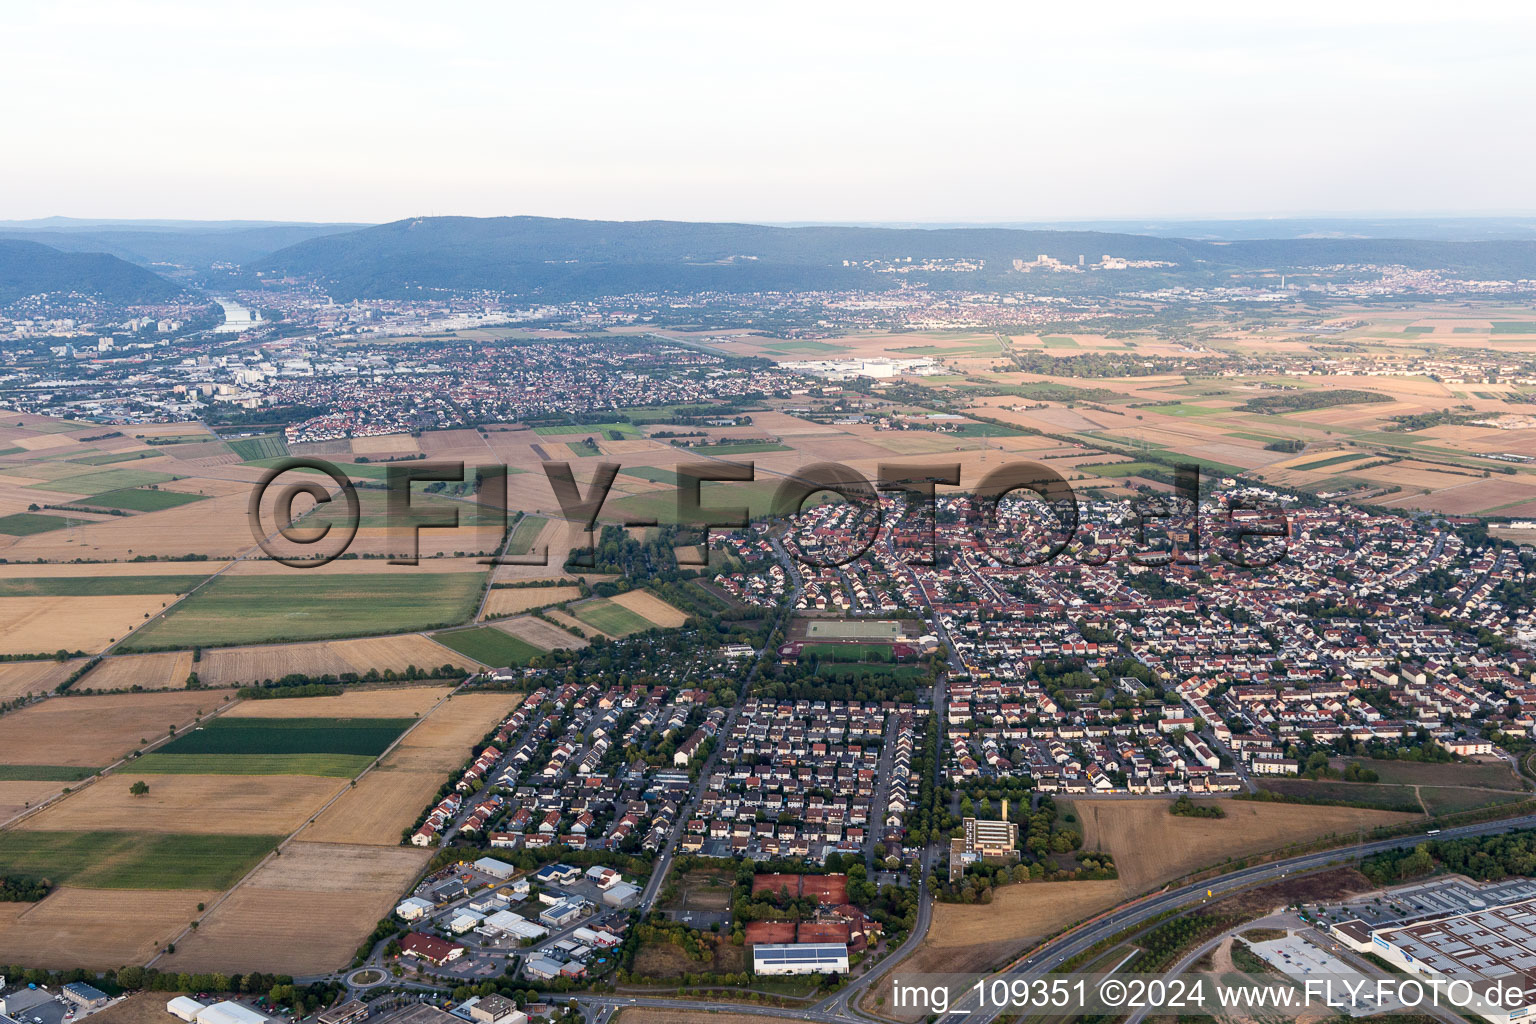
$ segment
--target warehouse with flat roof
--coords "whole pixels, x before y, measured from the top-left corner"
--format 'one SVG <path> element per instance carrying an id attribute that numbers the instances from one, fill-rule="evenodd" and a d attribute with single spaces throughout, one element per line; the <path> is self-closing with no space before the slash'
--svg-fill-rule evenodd
<path id="1" fill-rule="evenodd" d="M 848 948 L 843 944 L 817 943 L 798 943 L 794 944 L 758 944 L 753 946 L 753 971 L 759 975 L 845 974 L 849 968 Z"/>

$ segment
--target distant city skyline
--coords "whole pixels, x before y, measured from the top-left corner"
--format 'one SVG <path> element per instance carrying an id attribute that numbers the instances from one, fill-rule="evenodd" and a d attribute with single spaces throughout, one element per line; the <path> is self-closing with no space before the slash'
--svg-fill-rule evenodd
<path id="1" fill-rule="evenodd" d="M 578 17 L 554 10 L 472 4 L 434 15 L 405 4 L 218 6 L 158 0 L 11 9 L 0 45 L 0 101 L 10 145 L 0 172 L 0 220 L 53 216 L 382 222 L 432 214 L 784 222 L 988 223 L 1134 219 L 1501 215 L 1532 210 L 1528 181 L 1536 140 L 1526 129 L 1536 85 L 1528 70 L 1536 11 L 1511 5 L 1293 4 L 1276 11 L 1203 4 L 1096 7 L 1091 14 L 1009 5 L 780 5 L 767 14 L 688 2 L 657 9 L 601 4 Z"/>

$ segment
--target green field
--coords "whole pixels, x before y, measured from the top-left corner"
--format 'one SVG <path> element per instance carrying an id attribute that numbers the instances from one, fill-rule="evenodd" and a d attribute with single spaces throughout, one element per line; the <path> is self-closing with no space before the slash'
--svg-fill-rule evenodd
<path id="1" fill-rule="evenodd" d="M 567 442 L 567 447 L 578 457 L 590 457 L 602 455 L 602 451 L 592 439 L 584 439 L 579 441 Z"/>
<path id="2" fill-rule="evenodd" d="M 371 463 L 367 464 L 321 460 L 328 462 L 351 480 L 375 480 L 382 481 L 387 479 L 387 465 Z M 296 457 L 292 456 L 251 459 L 246 464 L 268 469 L 289 464 Z M 318 470 L 303 468 L 296 471 L 311 472 L 321 476 Z"/>
<path id="3" fill-rule="evenodd" d="M 483 508 L 473 499 L 457 500 L 442 494 L 425 492 L 426 482 L 417 482 L 412 485 L 410 515 L 447 520 L 456 510 L 460 527 L 502 527 L 502 521 L 495 509 Z M 383 529 L 398 525 L 388 514 L 388 493 L 385 489 L 371 488 L 358 490 L 360 528 Z M 344 522 L 347 515 L 347 503 L 338 498 L 328 503 L 316 506 L 302 521 L 307 525 L 317 525 L 323 522 Z M 301 510 L 305 505 L 295 503 L 295 511 Z"/>
<path id="4" fill-rule="evenodd" d="M 1310 471 L 1317 471 L 1334 466 L 1379 457 L 1374 453 L 1364 452 L 1362 453 L 1348 453 L 1327 458 L 1314 462 L 1290 466 L 1286 468 Z"/>
<path id="5" fill-rule="evenodd" d="M 654 624 L 626 608 L 603 598 L 598 599 L 571 606 L 569 611 L 578 619 L 612 636 L 621 636 L 655 628 Z"/>
<path id="6" fill-rule="evenodd" d="M 339 754 L 375 757 L 388 748 L 416 719 L 404 718 L 217 718 L 173 740 L 155 752 L 159 756 L 210 754 L 227 755 L 258 754 Z"/>
<path id="7" fill-rule="evenodd" d="M 93 466 L 100 466 L 158 457 L 165 453 L 154 451 L 144 451 L 136 450 L 131 451 L 112 453 L 106 453 L 70 459 L 70 463 Z"/>
<path id="8" fill-rule="evenodd" d="M 652 482 L 675 486 L 677 482 L 677 476 L 674 470 L 645 466 L 643 467 L 624 468 L 619 471 L 619 475 L 629 476 Z"/>
<path id="9" fill-rule="evenodd" d="M 30 485 L 30 489 L 83 494 L 97 494 L 107 491 L 148 486 L 169 482 L 177 479 L 173 475 L 150 471 L 119 468 L 101 470 L 59 478 Z"/>
<path id="10" fill-rule="evenodd" d="M 0 765 L 0 781 L 53 781 L 68 782 L 79 781 L 94 775 L 97 769 L 68 766 L 38 765 Z"/>
<path id="11" fill-rule="evenodd" d="M 1452 787 L 1465 787 L 1510 790 L 1522 790 L 1526 785 L 1515 776 L 1511 767 L 1506 763 L 1474 763 L 1464 762 L 1430 763 L 1390 759 L 1352 758 L 1348 759 L 1335 759 L 1332 763 L 1335 768 L 1341 768 L 1352 762 L 1377 773 L 1382 783 Z"/>
<path id="12" fill-rule="evenodd" d="M 1149 470 L 1167 468 L 1156 464 L 1137 461 L 1107 464 L 1079 465 L 1071 468 L 1101 477 L 1126 477 Z"/>
<path id="13" fill-rule="evenodd" d="M 478 573 L 359 573 L 319 577 L 304 575 L 219 577 L 127 639 L 124 650 L 158 650 L 197 646 L 219 646 L 371 635 L 441 628 L 462 623 L 474 613 L 484 574 Z"/>
<path id="14" fill-rule="evenodd" d="M 527 664 L 532 658 L 547 653 L 497 628 L 487 626 L 471 629 L 433 634 L 432 639 L 446 647 L 465 655 L 485 665 L 493 667 L 521 666 Z"/>
<path id="15" fill-rule="evenodd" d="M 1265 779 L 1259 782 L 1260 788 L 1304 803 L 1342 804 L 1413 813 L 1423 813 L 1412 786 L 1344 782 L 1286 778 L 1282 779 Z"/>
<path id="16" fill-rule="evenodd" d="M 1232 411 L 1226 408 L 1176 403 L 1147 407 L 1146 411 L 1175 416 L 1192 417 L 1214 415 Z"/>
<path id="17" fill-rule="evenodd" d="M 952 432 L 953 436 L 968 437 L 1005 437 L 1024 436 L 1028 433 L 1023 429 L 1003 424 L 980 422 L 966 422 L 958 425 Z"/>
<path id="18" fill-rule="evenodd" d="M 151 489 L 125 488 L 102 493 L 92 497 L 81 499 L 79 503 L 85 506 L 147 512 L 163 510 L 206 500 L 206 495 Z"/>
<path id="19" fill-rule="evenodd" d="M 1490 334 L 1536 334 L 1536 322 L 1526 321 L 1501 321 L 1492 323 Z"/>
<path id="20" fill-rule="evenodd" d="M 69 517 L 31 513 L 17 513 L 0 517 L 0 534 L 15 536 L 29 536 L 69 527 L 90 525 L 92 521 Z"/>
<path id="21" fill-rule="evenodd" d="M 0 448 L 0 457 L 21 453 L 27 450 L 20 447 L 10 446 L 11 447 Z"/>
<path id="22" fill-rule="evenodd" d="M 1074 338 L 1066 336 L 1042 336 L 1041 340 L 1046 348 L 1076 348 L 1080 347 Z"/>
<path id="23" fill-rule="evenodd" d="M 104 889 L 227 889 L 265 857 L 284 837 L 276 836 L 187 835 L 108 832 L 7 831 L 0 834 L 0 861 L 7 875 L 80 887 Z"/>
<path id="24" fill-rule="evenodd" d="M 801 657 L 807 659 L 814 658 L 825 661 L 873 663 L 888 663 L 894 661 L 894 653 L 890 645 L 873 643 L 853 643 L 847 644 L 825 643 L 806 643 L 801 650 Z"/>
<path id="25" fill-rule="evenodd" d="M 754 442 L 702 444 L 684 449 L 689 452 L 714 455 L 728 455 L 791 451 L 791 447 L 774 442 L 762 441 L 752 441 Z"/>
<path id="26" fill-rule="evenodd" d="M 1424 786 L 1419 789 L 1424 803 L 1432 815 L 1441 815 L 1493 805 L 1510 803 L 1526 799 L 1530 794 L 1510 792 L 1500 792 L 1471 788 Z"/>
<path id="27" fill-rule="evenodd" d="M 534 428 L 534 433 L 540 436 L 555 436 L 576 434 L 581 435 L 599 436 L 610 430 L 618 432 L 629 438 L 641 437 L 640 431 L 633 424 L 625 422 L 606 422 L 600 423 L 542 426 Z"/>
<path id="28" fill-rule="evenodd" d="M 133 771 L 146 774 L 234 775 L 301 775 L 321 777 L 354 778 L 372 763 L 375 758 L 364 755 L 334 754 L 163 754 L 156 752 L 144 756 L 133 762 Z"/>
<path id="29" fill-rule="evenodd" d="M 530 515 L 526 515 L 521 518 L 513 529 L 508 544 L 508 553 L 519 556 L 527 554 L 549 520 L 545 517 Z"/>
<path id="30" fill-rule="evenodd" d="M 244 461 L 249 462 L 260 459 L 274 459 L 289 455 L 285 439 L 282 434 L 270 434 L 256 437 L 234 439 L 227 442 L 228 446 Z"/>
<path id="31" fill-rule="evenodd" d="M 154 576 L 46 577 L 0 578 L 0 597 L 71 596 L 105 596 L 155 594 L 184 594 L 206 579 L 207 575 L 162 575 Z"/>

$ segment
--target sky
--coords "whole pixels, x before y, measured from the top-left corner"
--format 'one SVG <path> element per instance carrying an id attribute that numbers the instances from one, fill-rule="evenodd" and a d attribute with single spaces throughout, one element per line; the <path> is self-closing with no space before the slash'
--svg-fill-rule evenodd
<path id="1" fill-rule="evenodd" d="M 0 220 L 50 216 L 381 222 L 420 215 L 537 215 L 591 218 L 755 221 L 1042 221 L 1075 219 L 1513 213 L 1534 210 L 1536 4 L 1292 1 L 1281 4 L 1193 3 L 726 3 L 370 3 L 89 0 L 59 4 L 9 0 L 0 13 Z"/>

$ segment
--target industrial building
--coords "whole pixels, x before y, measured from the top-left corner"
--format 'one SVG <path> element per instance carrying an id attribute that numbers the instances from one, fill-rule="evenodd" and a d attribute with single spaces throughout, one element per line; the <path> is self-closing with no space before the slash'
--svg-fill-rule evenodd
<path id="1" fill-rule="evenodd" d="M 641 889 L 633 884 L 625 882 L 619 882 L 612 885 L 604 891 L 601 897 L 602 902 L 607 906 L 622 909 L 627 909 L 635 905 L 641 894 Z"/>
<path id="2" fill-rule="evenodd" d="M 1472 910 L 1468 912 L 1371 929 L 1356 920 L 1333 926 L 1330 932 L 1345 945 L 1358 951 L 1371 953 L 1404 970 L 1427 978 L 1466 982 L 1479 994 L 1496 982 L 1529 990 L 1536 975 L 1536 898 Z M 1501 1013 L 1497 1007 L 1485 1006 L 1474 1011 L 1494 1024 L 1508 1024 L 1529 1019 L 1532 1007 L 1524 1006 Z"/>
<path id="3" fill-rule="evenodd" d="M 368 1004 L 360 1000 L 354 999 L 322 1013 L 317 1018 L 318 1024 L 356 1024 L 368 1018 L 370 1011 Z"/>
<path id="4" fill-rule="evenodd" d="M 207 1006 L 199 1011 L 196 1018 L 197 1024 L 269 1024 L 270 1018 L 237 1002 L 224 1001 Z"/>
<path id="5" fill-rule="evenodd" d="M 848 948 L 844 944 L 798 943 L 794 944 L 758 944 L 753 947 L 753 969 L 755 974 L 766 976 L 780 975 L 845 974 L 849 968 Z"/>
<path id="6" fill-rule="evenodd" d="M 416 897 L 409 897 L 396 906 L 395 914 L 404 920 L 409 921 L 417 920 L 435 909 L 436 905 L 430 901 Z"/>
<path id="7" fill-rule="evenodd" d="M 473 862 L 473 867 L 482 873 L 501 880 L 506 880 L 516 873 L 516 868 L 500 860 L 489 857 L 483 857 Z"/>
<path id="8" fill-rule="evenodd" d="M 83 982 L 75 982 L 64 985 L 61 990 L 61 994 L 64 999 L 78 1009 L 87 1011 L 99 1008 L 111 1001 L 111 997 L 95 987 Z"/>
<path id="9" fill-rule="evenodd" d="M 400 941 L 402 953 L 424 960 L 437 966 L 441 966 L 462 956 L 466 947 L 436 937 L 413 932 Z M 212 1024 L 199 1017 L 199 1024 Z M 230 1024 L 251 1024 L 251 1022 L 230 1022 Z"/>
<path id="10" fill-rule="evenodd" d="M 166 1005 L 167 1012 L 180 1019 L 191 1024 L 197 1020 L 197 1015 L 205 1008 L 205 1004 L 186 996 L 179 996 L 170 1000 Z"/>

